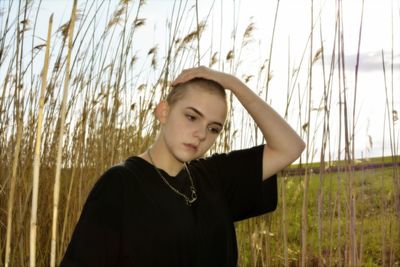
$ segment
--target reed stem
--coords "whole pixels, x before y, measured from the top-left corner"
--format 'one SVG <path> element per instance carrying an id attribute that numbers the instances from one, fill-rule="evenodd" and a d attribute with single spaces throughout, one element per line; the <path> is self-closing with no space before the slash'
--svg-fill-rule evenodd
<path id="1" fill-rule="evenodd" d="M 72 49 L 74 37 L 74 29 L 76 18 L 77 0 L 74 0 L 71 16 L 69 23 L 68 34 L 68 51 L 66 63 L 63 96 L 61 106 L 61 116 L 59 126 L 60 126 L 58 138 L 57 156 L 55 178 L 53 196 L 53 214 L 52 227 L 51 250 L 51 261 L 50 266 L 53 267 L 56 265 L 56 253 L 57 231 L 58 218 L 60 183 L 60 179 L 62 163 L 62 156 L 64 133 L 67 100 L 70 77 L 70 69 Z"/>

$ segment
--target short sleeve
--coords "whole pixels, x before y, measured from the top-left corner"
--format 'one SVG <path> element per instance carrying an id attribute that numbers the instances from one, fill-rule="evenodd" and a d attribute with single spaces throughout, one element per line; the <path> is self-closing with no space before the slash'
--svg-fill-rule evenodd
<path id="1" fill-rule="evenodd" d="M 122 215 L 122 195 L 121 172 L 122 166 L 116 166 L 111 168 L 101 176 L 94 186 L 87 199 L 78 222 L 73 233 L 72 237 L 60 266 L 64 267 L 81 266 L 116 266 L 118 260 L 120 247 Z"/>
<path id="2" fill-rule="evenodd" d="M 277 178 L 276 174 L 263 181 L 262 177 L 263 155 L 264 146 L 262 145 L 246 149 L 233 151 L 227 154 L 221 154 L 210 157 L 215 160 L 218 175 L 221 182 L 222 191 L 225 196 L 230 214 L 234 222 L 238 221 L 276 210 L 278 197 L 277 190 Z"/>

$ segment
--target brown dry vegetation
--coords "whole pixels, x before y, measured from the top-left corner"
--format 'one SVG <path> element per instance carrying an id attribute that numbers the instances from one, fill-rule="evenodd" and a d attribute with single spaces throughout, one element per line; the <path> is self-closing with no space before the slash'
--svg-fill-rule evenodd
<path id="1" fill-rule="evenodd" d="M 210 23 L 210 17 L 198 14 L 197 1 L 175 1 L 166 29 L 168 40 L 166 44 L 156 44 L 143 53 L 136 52 L 136 32 L 147 24 L 141 13 L 146 1 L 81 1 L 70 13 L 62 26 L 53 25 L 49 16 L 48 28 L 50 35 L 31 40 L 28 36 L 34 36 L 43 1 L 22 1 L 1 2 L 0 42 L 0 266 L 54 266 L 62 257 L 87 195 L 95 181 L 104 170 L 131 155 L 142 152 L 154 139 L 158 126 L 152 118 L 153 105 L 167 92 L 170 82 L 182 68 L 200 64 L 236 73 L 241 63 L 243 49 L 256 38 L 253 34 L 255 26 L 251 22 L 243 33 L 233 31 L 232 48 L 228 51 L 216 50 L 218 43 L 205 48 L 200 39 Z M 318 31 L 317 13 L 311 0 L 310 34 L 301 61 L 295 68 L 288 63 L 287 105 L 283 116 L 301 118 L 298 128 L 308 145 L 302 161 L 306 173 L 296 177 L 286 177 L 285 171 L 280 174 L 280 200 L 277 212 L 237 224 L 239 244 L 239 266 L 398 266 L 400 262 L 400 180 L 397 167 L 368 170 L 354 170 L 354 136 L 357 87 L 346 90 L 346 79 L 341 1 L 337 1 L 334 44 L 329 59 L 322 43 L 323 33 Z M 381 116 L 390 137 L 391 162 L 398 162 L 398 134 L 395 127 L 397 112 L 394 108 L 393 58 L 387 59 L 382 55 L 382 72 L 387 82 L 381 90 L 386 96 L 386 113 Z M 226 128 L 211 152 L 228 150 L 236 144 L 243 146 L 259 142 L 260 134 L 247 116 L 242 116 L 241 122 L 228 121 Z M 258 93 L 267 99 L 272 76 L 272 55 L 276 22 L 279 15 L 279 1 L 277 1 L 268 55 L 258 72 L 243 75 L 243 81 L 256 81 Z M 314 111 L 310 102 L 313 96 L 312 83 L 316 62 L 321 62 L 324 84 L 321 110 Z M 338 131 L 330 129 L 333 94 L 337 94 L 340 101 Z M 314 158 L 314 149 L 317 135 L 321 135 L 319 162 L 320 173 L 314 175 L 307 164 Z M 338 172 L 330 173 L 327 167 L 335 163 L 329 156 L 332 150 L 336 151 L 341 164 Z M 339 134 L 339 145 L 333 148 L 328 145 L 332 134 Z M 322 118 L 320 127 L 313 127 L 312 111 Z M 231 115 L 244 112 L 232 104 Z M 298 79 L 300 72 L 308 78 L 304 84 Z M 360 25 L 360 42 L 363 22 L 361 18 Z M 290 110 L 297 110 L 298 114 L 290 114 Z M 348 100 L 350 93 L 354 102 Z M 48 61 L 43 57 L 48 52 Z M 355 72 L 357 78 L 358 60 Z"/>

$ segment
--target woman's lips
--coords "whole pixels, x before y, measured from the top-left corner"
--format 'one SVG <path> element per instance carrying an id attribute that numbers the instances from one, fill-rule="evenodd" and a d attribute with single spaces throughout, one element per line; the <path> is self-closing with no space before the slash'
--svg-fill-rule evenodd
<path id="1" fill-rule="evenodd" d="M 186 148 L 195 152 L 197 152 L 198 148 L 196 145 L 184 143 L 184 145 Z"/>

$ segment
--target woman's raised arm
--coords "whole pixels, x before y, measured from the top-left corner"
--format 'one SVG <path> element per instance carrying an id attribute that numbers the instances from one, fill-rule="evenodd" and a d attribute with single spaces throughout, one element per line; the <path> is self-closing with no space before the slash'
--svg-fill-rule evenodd
<path id="1" fill-rule="evenodd" d="M 215 71 L 206 67 L 199 67 L 185 70 L 178 76 L 172 84 L 173 86 L 187 81 L 197 77 L 212 80 L 220 84 L 226 89 L 230 90 L 237 98 L 253 119 L 261 131 L 266 141 L 266 145 L 264 149 L 263 160 L 263 179 L 266 179 L 284 168 L 296 160 L 301 154 L 305 147 L 305 143 L 289 124 L 269 105 L 242 82 L 234 76 L 226 73 Z"/>

